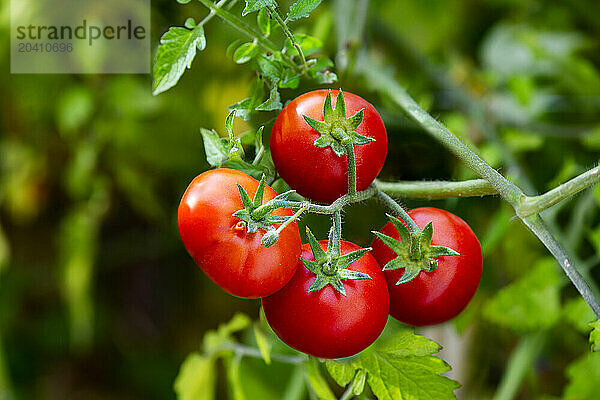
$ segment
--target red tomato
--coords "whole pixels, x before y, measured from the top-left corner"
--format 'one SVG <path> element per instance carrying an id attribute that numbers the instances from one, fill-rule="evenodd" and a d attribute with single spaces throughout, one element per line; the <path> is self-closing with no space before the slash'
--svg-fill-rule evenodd
<path id="1" fill-rule="evenodd" d="M 330 203 L 348 192 L 348 174 L 346 154 L 338 157 L 330 147 L 318 148 L 313 144 L 321 135 L 306 122 L 304 115 L 320 121 L 324 119 L 323 109 L 328 90 L 316 90 L 302 95 L 296 98 L 283 108 L 276 120 L 271 133 L 270 147 L 274 163 L 279 174 L 288 184 L 300 194 L 312 200 Z M 351 93 L 343 92 L 348 118 L 364 108 L 364 118 L 356 130 L 356 133 L 376 140 L 367 144 L 354 146 L 357 177 L 357 190 L 365 190 L 373 181 L 382 169 L 387 153 L 387 135 L 382 119 L 372 105 L 360 97 Z M 332 91 L 332 103 L 335 107 L 337 91 Z"/>
<path id="2" fill-rule="evenodd" d="M 276 334 L 288 345 L 300 351 L 320 358 L 337 358 L 346 357 L 357 353 L 364 349 L 377 339 L 385 326 L 389 312 L 389 301 L 386 282 L 379 265 L 368 252 L 358 260 L 349 265 L 347 269 L 368 274 L 372 279 L 342 281 L 346 291 L 346 297 L 329 285 L 320 290 L 306 293 L 316 277 L 301 262 L 292 279 L 282 290 L 262 300 L 262 305 L 268 322 Z M 341 255 L 360 249 L 360 247 L 350 242 L 341 241 Z M 302 259 L 315 260 L 308 243 L 302 246 Z M 324 250 L 327 246 L 327 241 L 318 242 Z"/>
<path id="3" fill-rule="evenodd" d="M 257 298 L 269 295 L 281 289 L 293 276 L 297 266 L 301 245 L 299 231 L 295 222 L 283 229 L 276 243 L 270 247 L 264 247 L 260 242 L 266 230 L 260 229 L 252 234 L 246 231 L 246 223 L 231 215 L 236 211 L 244 208 L 236 184 L 240 184 L 252 198 L 260 182 L 245 173 L 230 169 L 221 168 L 205 172 L 199 175 L 191 182 L 183 196 L 178 211 L 178 220 L 180 235 L 187 250 L 196 262 L 209 278 L 230 294 L 246 298 Z M 277 195 L 276 191 L 266 185 L 263 202 L 270 200 Z M 272 214 L 284 216 L 292 215 L 291 209 L 278 209 Z"/>
<path id="4" fill-rule="evenodd" d="M 480 243 L 471 229 L 462 219 L 451 213 L 437 208 L 424 207 L 411 210 L 407 212 L 422 230 L 428 222 L 433 221 L 433 230 L 432 245 L 445 246 L 457 251 L 461 255 L 438 257 L 438 268 L 431 272 L 421 271 L 417 277 L 406 283 L 395 285 L 404 272 L 404 268 L 384 272 L 388 285 L 390 296 L 390 314 L 401 322 L 416 326 L 432 325 L 444 322 L 454 317 L 462 311 L 473 296 L 479 284 L 482 272 L 482 255 Z M 372 243 L 373 255 L 382 266 L 396 257 L 395 253 L 377 237 Z M 396 239 L 401 240 L 391 222 L 382 228 L 380 232 Z"/>

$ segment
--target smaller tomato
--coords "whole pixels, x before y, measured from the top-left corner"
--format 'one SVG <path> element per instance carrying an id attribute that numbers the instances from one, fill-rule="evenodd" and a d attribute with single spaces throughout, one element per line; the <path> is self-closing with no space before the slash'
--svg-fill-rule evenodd
<path id="1" fill-rule="evenodd" d="M 221 168 L 202 173 L 192 181 L 183 196 L 178 211 L 178 220 L 180 235 L 187 250 L 195 261 L 210 279 L 230 294 L 245 298 L 257 298 L 267 296 L 281 289 L 291 278 L 296 270 L 301 244 L 299 232 L 296 221 L 283 229 L 274 245 L 266 247 L 260 243 L 267 230 L 261 228 L 254 232 L 248 232 L 247 223 L 232 214 L 244 208 L 237 185 L 241 185 L 252 198 L 255 194 L 260 183 L 245 173 L 231 169 Z M 276 197 L 278 193 L 267 185 L 264 190 L 263 203 Z M 287 208 L 274 210 L 273 215 L 280 216 L 292 216 L 292 211 Z"/>
<path id="2" fill-rule="evenodd" d="M 390 295 L 390 312 L 393 317 L 402 322 L 415 326 L 439 324 L 453 318 L 463 310 L 476 292 L 482 273 L 482 255 L 480 243 L 470 227 L 462 219 L 451 213 L 437 208 L 424 207 L 411 210 L 408 213 L 421 230 L 431 221 L 433 224 L 433 236 L 431 242 L 431 246 L 443 246 L 456 251 L 459 255 L 437 257 L 438 267 L 430 272 L 423 270 L 413 279 L 405 283 L 395 285 L 405 272 L 405 268 L 384 271 Z M 383 266 L 399 256 L 377 237 L 372 243 L 373 257 Z M 401 240 L 398 232 L 390 221 L 379 232 L 397 240 Z"/>
<path id="3" fill-rule="evenodd" d="M 348 270 L 368 274 L 371 279 L 343 280 L 346 296 L 335 290 L 330 284 L 319 290 L 308 292 L 316 277 L 301 262 L 290 282 L 280 291 L 262 300 L 262 305 L 268 322 L 276 334 L 288 345 L 300 351 L 320 358 L 342 358 L 358 353 L 374 342 L 381 333 L 386 323 L 389 312 L 389 299 L 385 279 L 378 264 L 370 254 L 367 253 L 347 266 Z M 350 242 L 341 241 L 341 256 L 361 248 Z M 314 261 L 314 256 L 309 245 L 302 245 L 302 259 Z M 318 242 L 324 250 L 327 246 L 327 240 Z"/>

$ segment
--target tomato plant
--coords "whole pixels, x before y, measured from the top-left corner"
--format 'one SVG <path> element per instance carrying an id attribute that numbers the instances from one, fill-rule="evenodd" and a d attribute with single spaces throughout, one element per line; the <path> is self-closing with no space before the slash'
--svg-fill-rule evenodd
<path id="1" fill-rule="evenodd" d="M 280 291 L 263 299 L 262 303 L 267 321 L 278 336 L 288 345 L 305 353 L 324 358 L 337 358 L 346 357 L 357 353 L 369 346 L 380 334 L 386 323 L 389 310 L 389 303 L 386 283 L 380 267 L 368 252 L 348 265 L 347 270 L 370 275 L 370 279 L 344 280 L 345 295 L 336 290 L 332 284 L 317 290 L 310 290 L 316 279 L 315 274 L 300 262 L 295 274 L 289 283 Z M 341 241 L 341 256 L 361 249 L 358 245 L 345 241 Z M 314 262 L 315 257 L 309 245 L 302 245 L 301 259 Z M 327 248 L 328 241 L 319 241 L 319 246 L 323 249 Z M 327 265 L 320 264 L 321 269 Z"/>
<path id="2" fill-rule="evenodd" d="M 185 192 L 179 206 L 178 219 L 180 235 L 187 250 L 207 276 L 226 291 L 236 296 L 247 298 L 257 298 L 269 295 L 283 287 L 291 278 L 296 270 L 298 257 L 300 253 L 300 238 L 296 223 L 282 231 L 275 245 L 268 247 L 262 245 L 261 241 L 266 231 L 262 228 L 250 233 L 248 223 L 232 214 L 244 208 L 237 185 L 241 185 L 249 194 L 255 194 L 259 186 L 259 182 L 245 173 L 230 169 L 223 168 L 205 172 L 195 177 Z M 277 192 L 269 187 L 264 187 L 263 201 L 268 201 L 277 197 Z M 284 208 L 274 211 L 274 216 L 292 216 L 291 210 Z"/>
<path id="3" fill-rule="evenodd" d="M 454 250 L 460 254 L 441 256 L 427 262 L 436 262 L 437 266 L 431 271 L 423 270 L 406 282 L 396 284 L 407 272 L 405 268 L 384 271 L 390 294 L 390 312 L 393 317 L 405 323 L 417 326 L 437 324 L 451 319 L 463 310 L 476 291 L 482 274 L 482 256 L 480 243 L 471 229 L 461 218 L 444 210 L 428 207 L 411 209 L 408 214 L 421 229 L 431 222 L 433 227 L 432 245 L 443 246 Z M 399 257 L 394 250 L 384 243 L 380 237 L 373 241 L 373 256 L 382 266 Z M 401 239 L 401 235 L 392 221 L 381 228 L 380 233 L 395 239 Z"/>
<path id="4" fill-rule="evenodd" d="M 370 185 L 381 170 L 387 154 L 387 134 L 382 119 L 372 105 L 359 96 L 346 92 L 333 103 L 328 90 L 315 90 L 299 96 L 293 100 L 279 113 L 272 130 L 270 143 L 273 160 L 280 175 L 288 184 L 300 194 L 315 201 L 332 202 L 349 191 L 347 158 L 342 141 L 344 137 L 353 142 L 356 162 L 356 182 L 357 190 L 364 190 Z M 330 91 L 334 96 L 339 95 L 340 91 Z M 346 118 L 346 113 L 353 117 Z"/>

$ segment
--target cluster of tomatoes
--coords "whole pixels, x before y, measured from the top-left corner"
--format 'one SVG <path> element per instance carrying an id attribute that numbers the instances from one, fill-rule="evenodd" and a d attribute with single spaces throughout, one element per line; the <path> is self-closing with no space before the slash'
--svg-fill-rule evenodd
<path id="1" fill-rule="evenodd" d="M 276 334 L 286 343 L 297 350 L 322 358 L 339 358 L 356 354 L 368 346 L 381 334 L 389 315 L 405 323 L 417 326 L 436 324 L 449 320 L 463 309 L 476 291 L 482 272 L 481 247 L 474 233 L 462 219 L 446 211 L 434 208 L 417 208 L 408 212 L 412 225 L 390 216 L 390 222 L 377 232 L 371 248 L 365 249 L 330 234 L 329 240 L 317 241 L 308 230 L 309 243 L 302 245 L 298 228 L 291 208 L 282 206 L 287 200 L 266 184 L 240 171 L 220 168 L 202 173 L 192 181 L 182 198 L 178 213 L 180 235 L 187 250 L 208 277 L 230 294 L 245 298 L 260 298 L 268 322 Z M 360 97 L 349 93 L 334 92 L 337 104 L 333 104 L 331 92 L 320 90 L 300 95 L 281 111 L 272 129 L 270 148 L 277 172 L 295 191 L 310 200 L 329 203 L 349 193 L 349 175 L 348 144 L 352 146 L 357 191 L 363 191 L 371 185 L 383 166 L 387 150 L 387 136 L 383 121 L 373 106 Z M 276 232 L 276 241 L 265 240 Z"/>

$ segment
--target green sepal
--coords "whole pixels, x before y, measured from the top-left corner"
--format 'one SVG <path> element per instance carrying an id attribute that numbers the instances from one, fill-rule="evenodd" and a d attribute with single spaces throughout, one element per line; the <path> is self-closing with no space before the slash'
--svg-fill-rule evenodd
<path id="1" fill-rule="evenodd" d="M 309 244 L 311 248 L 315 260 L 309 260 L 301 259 L 304 266 L 312 273 L 316 276 L 309 288 L 307 293 L 320 290 L 329 284 L 339 293 L 346 296 L 346 291 L 344 286 L 342 280 L 348 280 L 371 279 L 369 275 L 364 273 L 347 269 L 348 266 L 359 259 L 372 249 L 370 248 L 360 249 L 340 256 L 340 248 L 335 246 L 333 238 L 333 228 L 330 232 L 327 249 L 327 252 L 320 246 L 318 241 L 307 226 L 306 232 Z"/>
<path id="2" fill-rule="evenodd" d="M 364 109 L 362 109 L 350 117 L 346 117 L 346 107 L 343 92 L 340 90 L 337 96 L 335 110 L 332 105 L 331 91 L 329 91 L 324 102 L 323 111 L 323 121 L 316 120 L 306 115 L 303 116 L 308 125 L 322 135 L 314 141 L 314 145 L 319 148 L 325 148 L 330 147 L 337 156 L 342 157 L 346 152 L 343 142 L 349 140 L 354 145 L 364 145 L 376 140 L 372 138 L 358 134 L 356 130 L 361 123 L 364 117 Z"/>
<path id="3" fill-rule="evenodd" d="M 400 220 L 388 214 L 388 218 L 400 236 L 401 241 L 377 231 L 371 232 L 384 243 L 388 247 L 396 253 L 397 257 L 391 260 L 383 267 L 383 271 L 389 271 L 404 268 L 404 272 L 396 285 L 406 283 L 417 277 L 421 271 L 432 272 L 438 267 L 438 257 L 459 255 L 459 253 L 450 248 L 442 246 L 431 246 L 434 229 L 431 221 L 419 232 L 410 232 L 406 225 Z"/>
<path id="4" fill-rule="evenodd" d="M 247 233 L 253 233 L 261 229 L 268 231 L 275 229 L 273 224 L 279 224 L 288 220 L 291 216 L 279 216 L 270 214 L 279 207 L 274 202 L 287 199 L 295 191 L 291 190 L 277 196 L 267 203 L 263 204 L 264 192 L 266 185 L 266 177 L 263 175 L 260 181 L 253 199 L 251 199 L 245 189 L 239 184 L 237 184 L 241 200 L 244 208 L 236 211 L 232 215 L 247 223 Z M 271 205 L 262 208 L 261 207 L 267 204 Z"/>

